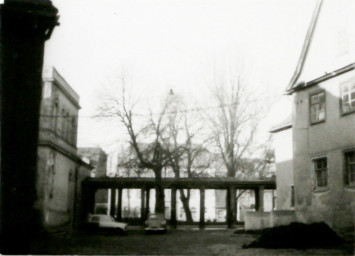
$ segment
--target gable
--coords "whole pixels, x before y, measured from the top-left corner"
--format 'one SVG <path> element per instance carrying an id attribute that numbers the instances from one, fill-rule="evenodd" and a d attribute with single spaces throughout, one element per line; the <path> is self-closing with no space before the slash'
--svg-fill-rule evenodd
<path id="1" fill-rule="evenodd" d="M 302 56 L 302 52 L 298 64 L 302 66 L 296 79 L 292 80 L 291 81 L 288 89 L 293 88 L 302 82 L 307 83 L 313 80 L 326 75 L 342 68 L 350 64 L 355 62 L 355 19 L 352 17 L 355 12 L 355 1 L 351 0 L 319 0 L 318 4 L 320 4 L 317 18 L 313 24 L 311 20 L 310 27 L 314 24 L 314 30 L 306 39 L 304 43 L 303 49 L 307 48 L 307 53 Z"/>

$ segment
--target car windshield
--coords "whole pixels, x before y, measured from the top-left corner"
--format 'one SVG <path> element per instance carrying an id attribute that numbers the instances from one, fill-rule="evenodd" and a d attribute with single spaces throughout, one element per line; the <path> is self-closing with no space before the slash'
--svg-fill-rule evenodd
<path id="1" fill-rule="evenodd" d="M 109 221 L 113 221 L 110 219 L 113 217 L 109 216 L 101 216 L 100 220 L 101 218 L 101 221 L 107 221 L 105 222 Z"/>

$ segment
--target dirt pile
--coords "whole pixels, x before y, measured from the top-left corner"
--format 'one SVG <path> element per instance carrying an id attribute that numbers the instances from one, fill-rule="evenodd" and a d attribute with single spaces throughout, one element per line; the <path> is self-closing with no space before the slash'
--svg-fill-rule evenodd
<path id="1" fill-rule="evenodd" d="M 295 248 L 299 249 L 312 248 L 318 248 L 331 247 L 340 245 L 343 241 L 328 225 L 323 222 L 308 224 L 294 222 L 289 225 L 270 228 L 263 230 L 260 236 L 254 241 L 249 244 L 243 245 L 243 248 Z"/>

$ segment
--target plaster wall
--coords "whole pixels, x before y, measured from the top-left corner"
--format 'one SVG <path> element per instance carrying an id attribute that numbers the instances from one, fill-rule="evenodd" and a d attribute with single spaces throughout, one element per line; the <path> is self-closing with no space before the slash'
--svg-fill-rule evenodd
<path id="1" fill-rule="evenodd" d="M 43 223 L 44 227 L 52 228 L 58 226 L 71 223 L 72 218 L 71 213 L 73 212 L 74 202 L 74 178 L 76 165 L 75 161 L 48 147 L 39 147 L 38 152 L 39 157 L 38 174 L 37 184 L 38 198 L 37 204 L 43 209 Z"/>
<path id="2" fill-rule="evenodd" d="M 286 225 L 296 221 L 295 211 L 281 210 L 279 211 L 263 212 L 259 212 L 247 211 L 245 214 L 245 227 L 244 225 L 245 230 L 263 230 L 263 229 L 277 226 Z"/>
<path id="3" fill-rule="evenodd" d="M 245 213 L 245 227 L 244 225 L 245 230 L 261 230 L 263 229 L 272 227 L 271 214 L 271 212 L 256 212 L 248 211 L 246 212 Z"/>
<path id="4" fill-rule="evenodd" d="M 293 162 L 293 155 L 292 128 L 278 132 L 274 134 L 275 161 L 276 163 L 276 182 L 277 186 L 276 193 L 276 210 L 290 210 L 294 208 L 291 203 L 292 193 L 292 185 L 294 185 Z"/>
<path id="5" fill-rule="evenodd" d="M 340 84 L 355 78 L 355 72 L 352 71 L 306 89 L 302 90 L 294 94 L 294 114 L 293 135 L 294 149 L 295 207 L 298 220 L 307 223 L 318 221 L 324 221 L 334 228 L 339 228 L 354 227 L 355 188 L 344 184 L 344 150 L 355 149 L 355 113 L 344 115 L 341 114 L 339 97 L 340 93 Z M 324 122 L 311 125 L 309 115 L 309 100 L 310 94 L 324 89 L 326 93 L 326 117 Z M 316 187 L 313 165 L 313 159 L 318 157 L 326 157 L 328 165 L 328 186 L 320 189 Z"/>

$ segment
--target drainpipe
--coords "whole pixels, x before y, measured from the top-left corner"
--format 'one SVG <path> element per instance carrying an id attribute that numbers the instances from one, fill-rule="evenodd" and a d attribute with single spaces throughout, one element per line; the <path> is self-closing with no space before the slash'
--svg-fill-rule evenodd
<path id="1" fill-rule="evenodd" d="M 77 205 L 78 182 L 79 170 L 80 166 L 80 162 L 79 161 L 76 163 L 76 167 L 74 171 L 74 193 L 73 202 L 74 200 L 73 209 L 73 230 L 76 230 L 78 226 L 78 216 Z"/>

